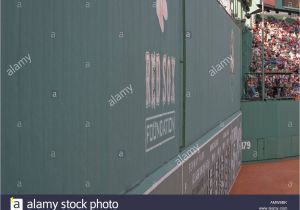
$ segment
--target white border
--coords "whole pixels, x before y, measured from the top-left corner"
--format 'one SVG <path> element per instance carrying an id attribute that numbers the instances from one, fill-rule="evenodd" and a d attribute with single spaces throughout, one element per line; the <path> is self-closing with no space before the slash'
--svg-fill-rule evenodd
<path id="1" fill-rule="evenodd" d="M 160 114 L 150 117 L 146 118 L 145 121 L 146 121 L 158 118 L 166 115 L 175 113 L 174 109 L 173 111 L 168 112 Z"/>
<path id="2" fill-rule="evenodd" d="M 151 147 L 146 149 L 145 151 L 148 152 L 158 147 L 171 140 L 175 138 L 175 136 L 172 136 L 168 138 L 155 145 Z"/>
<path id="3" fill-rule="evenodd" d="M 149 148 L 147 148 L 147 142 L 145 138 L 145 151 L 146 153 L 158 147 L 171 140 L 175 138 L 175 135 L 172 136 L 160 142 Z M 162 117 L 166 115 L 169 115 L 174 114 L 175 123 L 176 123 L 176 119 L 175 112 L 174 110 L 172 111 L 160 114 L 150 117 L 146 118 L 145 121 L 145 133 L 146 131 L 146 122 L 150 120 Z M 176 125 L 175 125 L 173 133 L 175 134 L 175 131 Z"/>

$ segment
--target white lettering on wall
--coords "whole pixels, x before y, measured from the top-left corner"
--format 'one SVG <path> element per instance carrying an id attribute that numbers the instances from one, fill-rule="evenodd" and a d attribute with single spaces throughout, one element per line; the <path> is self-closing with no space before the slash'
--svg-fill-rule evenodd
<path id="1" fill-rule="evenodd" d="M 162 99 L 162 104 L 165 105 L 175 104 L 175 75 L 176 59 L 167 55 L 163 55 L 162 62 L 162 71 L 161 68 L 161 58 L 159 53 L 152 53 L 146 52 L 145 56 L 146 72 L 146 108 L 150 108 L 154 109 L 160 106 L 160 102 Z M 161 85 L 161 78 L 162 80 L 162 88 Z"/>

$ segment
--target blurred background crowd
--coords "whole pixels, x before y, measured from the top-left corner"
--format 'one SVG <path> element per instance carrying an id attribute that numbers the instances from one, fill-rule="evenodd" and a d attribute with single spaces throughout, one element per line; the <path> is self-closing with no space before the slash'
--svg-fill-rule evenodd
<path id="1" fill-rule="evenodd" d="M 292 18 L 279 19 L 272 16 L 267 16 L 264 20 L 264 61 L 262 54 L 262 27 L 263 27 L 261 18 L 257 18 L 253 28 L 252 59 L 250 66 L 250 72 L 247 76 L 245 82 L 246 87 L 245 94 L 248 99 L 257 99 L 261 98 L 262 90 L 262 67 L 264 63 L 265 81 L 265 98 L 288 98 L 299 99 L 299 75 L 300 57 L 299 20 L 291 19 Z"/>

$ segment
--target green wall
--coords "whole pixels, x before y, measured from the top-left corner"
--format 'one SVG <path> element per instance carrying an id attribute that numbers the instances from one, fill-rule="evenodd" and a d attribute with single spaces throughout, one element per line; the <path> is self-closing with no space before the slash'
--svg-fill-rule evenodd
<path id="1" fill-rule="evenodd" d="M 53 0 L 49 1 L 29 0 L 23 1 L 20 8 L 16 1 L 4 0 L 2 4 L 2 76 L 2 146 L 1 150 L 2 162 L 2 193 L 54 193 L 58 194 L 85 193 L 123 193 L 160 166 L 173 157 L 179 152 L 179 140 L 181 136 L 181 104 L 182 86 L 181 81 L 182 29 L 181 0 L 168 1 L 168 19 L 162 32 L 152 0 L 132 0 L 128 1 L 112 0 L 91 0 L 89 7 L 82 0 Z M 164 55 L 175 59 L 175 73 L 174 77 L 175 91 L 175 103 L 157 104 L 153 107 L 146 107 L 146 52 L 159 54 L 162 68 Z M 146 124 L 151 121 L 151 117 L 170 112 L 169 116 L 175 121 L 175 126 L 165 142 L 161 139 L 147 143 L 147 136 Z M 32 61 L 11 76 L 5 71 L 29 53 Z M 109 99 L 131 84 L 133 93 L 129 93 L 114 105 L 110 106 Z M 161 72 L 161 101 L 163 88 L 163 77 Z M 147 153 L 148 145 L 157 146 Z M 57 98 L 52 97 L 52 91 L 57 91 Z M 51 36 L 51 32 L 55 32 L 55 38 Z"/>
<path id="2" fill-rule="evenodd" d="M 216 126 L 223 120 L 240 110 L 240 77 L 242 61 L 241 58 L 241 30 L 223 8 L 215 1 L 186 0 L 186 31 L 191 33 L 191 38 L 186 38 L 186 89 L 190 97 L 186 97 L 186 116 L 185 121 L 186 125 L 185 134 L 187 146 Z M 230 64 L 226 65 L 212 77 L 209 71 L 220 63 L 229 56 L 233 56 L 233 69 Z"/>
<path id="3" fill-rule="evenodd" d="M 243 102 L 241 105 L 243 116 L 243 142 L 251 142 L 251 148 L 243 148 L 243 161 L 252 161 L 261 160 L 299 156 L 299 101 L 267 101 L 265 102 Z"/>
<path id="4" fill-rule="evenodd" d="M 153 0 L 91 0 L 87 1 L 75 0 L 53 0 L 49 1 L 29 0 L 19 2 L 8 0 L 2 0 L 1 17 L 3 22 L 1 26 L 1 93 L 2 101 L 1 114 L 2 122 L 1 127 L 2 193 L 7 194 L 75 194 L 124 193 L 132 189 L 147 177 L 179 154 L 183 146 L 192 145 L 206 134 L 219 126 L 240 109 L 241 31 L 222 7 L 216 1 L 182 0 L 167 0 L 168 16 L 163 7 L 158 14 Z M 30 55 L 32 61 L 24 65 L 12 75 L 8 75 L 9 68 L 19 62 L 26 55 Z M 171 122 L 170 127 L 164 129 L 165 134 L 149 138 L 152 128 L 161 124 Z M 229 55 L 234 59 L 212 77 L 209 72 L 213 66 L 220 64 Z M 121 91 L 130 86 L 132 91 L 120 97 Z M 184 41 L 184 29 L 192 35 Z M 112 97 L 119 93 L 119 99 L 112 102 Z M 232 173 L 236 174 L 238 163 Z M 166 98 L 164 90 L 169 90 Z M 238 149 L 237 143 L 234 151 Z"/>

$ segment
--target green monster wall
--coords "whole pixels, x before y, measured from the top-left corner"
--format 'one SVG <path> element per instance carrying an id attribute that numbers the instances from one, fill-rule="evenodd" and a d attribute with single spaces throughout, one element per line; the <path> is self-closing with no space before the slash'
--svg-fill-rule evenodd
<path id="1" fill-rule="evenodd" d="M 240 105 L 241 31 L 217 1 L 181 0 L 169 0 L 164 4 L 157 6 L 153 0 L 91 0 L 87 1 L 75 0 L 58 0 L 44 1 L 32 0 L 20 1 L 2 0 L 1 15 L 2 22 L 1 27 L 1 133 L 2 193 L 7 194 L 74 194 L 125 193 L 133 189 L 158 170 L 168 169 L 168 161 L 173 160 L 183 150 L 194 143 L 207 143 L 211 138 L 202 138 L 208 133 L 212 136 L 222 128 L 224 122 L 238 115 L 233 134 L 229 136 L 231 125 L 229 125 L 224 139 L 230 139 L 228 157 L 235 159 L 234 167 L 230 165 L 230 180 L 231 185 L 240 165 L 238 136 L 236 131 L 240 129 Z M 212 77 L 212 68 L 219 69 Z M 227 63 L 223 60 L 229 57 L 233 59 Z M 222 68 L 216 67 L 222 63 Z"/>
<path id="2" fill-rule="evenodd" d="M 216 126 L 223 120 L 240 110 L 240 72 L 242 63 L 241 54 L 241 29 L 234 23 L 232 19 L 216 1 L 186 0 L 186 31 L 190 34 L 190 38 L 186 39 L 186 86 L 187 91 L 186 106 L 186 145 L 190 144 Z M 222 62 L 229 57 L 233 58 L 229 63 L 222 65 Z M 214 71 L 219 68 L 220 70 Z"/>
<path id="3" fill-rule="evenodd" d="M 163 32 L 158 20 L 157 13 L 152 1 L 131 0 L 127 1 L 111 0 L 91 1 L 87 4 L 80 0 L 23 1 L 20 6 L 16 1 L 4 0 L 2 4 L 2 69 L 2 165 L 3 193 L 123 193 L 179 152 L 181 109 L 181 77 L 182 69 L 181 65 L 182 31 L 181 0 L 171 0 L 168 5 L 169 16 Z M 152 125 L 160 119 L 165 125 L 164 134 L 160 139 L 149 138 L 150 128 L 146 125 Z M 11 76 L 5 71 L 29 53 L 32 60 Z M 152 67 L 161 62 L 160 74 L 151 75 Z M 155 89 L 160 80 L 160 91 Z M 169 82 L 167 88 L 162 77 Z M 168 98 L 164 97 L 166 87 Z M 152 87 L 156 90 L 152 94 Z M 150 93 L 150 98 L 145 96 Z"/>

